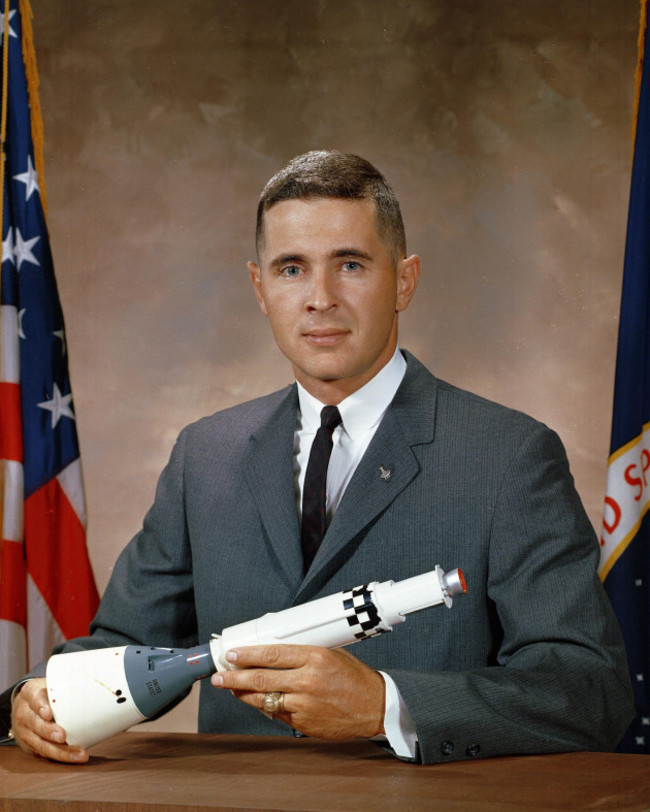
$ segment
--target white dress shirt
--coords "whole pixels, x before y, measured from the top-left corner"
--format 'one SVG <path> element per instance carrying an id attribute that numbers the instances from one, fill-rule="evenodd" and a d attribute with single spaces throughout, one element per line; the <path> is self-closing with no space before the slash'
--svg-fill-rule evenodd
<path id="1" fill-rule="evenodd" d="M 327 475 L 327 520 L 328 524 L 339 505 L 344 492 L 374 435 L 406 372 L 406 363 L 398 348 L 393 357 L 368 383 L 337 405 L 343 422 L 333 432 L 333 445 Z M 297 511 L 300 521 L 302 516 L 302 495 L 306 470 L 312 443 L 321 421 L 320 414 L 324 404 L 310 394 L 298 383 L 298 392 L 300 409 L 294 440 L 294 475 Z M 387 740 L 397 755 L 404 757 L 415 757 L 417 739 L 414 724 L 394 682 L 387 674 L 380 672 L 386 684 L 386 695 L 384 725 Z"/>

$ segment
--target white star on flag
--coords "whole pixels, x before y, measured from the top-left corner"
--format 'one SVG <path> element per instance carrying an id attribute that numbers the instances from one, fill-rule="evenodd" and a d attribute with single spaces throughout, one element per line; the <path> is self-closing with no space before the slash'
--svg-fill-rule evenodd
<path id="1" fill-rule="evenodd" d="M 51 424 L 52 430 L 56 427 L 61 417 L 67 417 L 75 421 L 75 416 L 71 409 L 72 394 L 62 395 L 56 383 L 53 383 L 53 395 L 51 400 L 42 402 L 37 404 L 38 407 L 45 409 L 51 412 L 52 416 Z"/>
<path id="2" fill-rule="evenodd" d="M 36 243 L 41 238 L 37 236 L 28 240 L 23 240 L 21 233 L 19 228 L 16 228 L 16 242 L 12 252 L 18 258 L 18 270 L 20 270 L 21 266 L 24 261 L 32 263 L 38 266 L 41 265 L 33 254 L 31 250 Z"/>
<path id="3" fill-rule="evenodd" d="M 2 264 L 7 260 L 15 265 L 14 252 L 14 246 L 12 229 L 10 227 L 8 230 L 6 239 L 2 242 Z"/>
<path id="4" fill-rule="evenodd" d="M 13 176 L 14 179 L 26 184 L 26 201 L 28 201 L 35 190 L 40 192 L 40 188 L 38 184 L 38 175 L 32 163 L 31 155 L 28 155 L 28 166 L 27 171 Z"/>
<path id="5" fill-rule="evenodd" d="M 15 32 L 11 27 L 11 21 L 12 17 L 16 14 L 16 10 L 11 10 L 9 13 L 9 36 L 12 37 L 17 38 L 17 34 Z M 4 13 L 0 13 L 0 31 L 4 31 L 5 23 L 5 17 Z"/>

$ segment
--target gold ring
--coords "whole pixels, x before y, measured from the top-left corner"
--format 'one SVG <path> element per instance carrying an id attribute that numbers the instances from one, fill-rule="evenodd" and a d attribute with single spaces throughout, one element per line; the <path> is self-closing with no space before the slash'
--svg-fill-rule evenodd
<path id="1" fill-rule="evenodd" d="M 266 692 L 263 697 L 262 704 L 262 709 L 269 714 L 284 713 L 284 692 L 273 691 L 271 692 Z"/>

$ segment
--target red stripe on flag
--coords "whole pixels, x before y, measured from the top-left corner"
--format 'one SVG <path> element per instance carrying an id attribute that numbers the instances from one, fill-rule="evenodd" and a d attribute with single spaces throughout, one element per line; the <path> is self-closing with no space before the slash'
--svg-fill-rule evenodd
<path id="1" fill-rule="evenodd" d="M 27 614 L 26 580 L 26 563 L 24 557 L 23 543 L 2 539 L 0 553 L 0 618 L 14 622 L 25 627 Z"/>
<path id="2" fill-rule="evenodd" d="M 19 384 L 0 382 L 0 458 L 22 462 L 23 455 L 22 442 L 22 425 L 20 395 L 20 388 Z"/>
<path id="3" fill-rule="evenodd" d="M 25 500 L 25 539 L 29 573 L 49 607 L 60 629 L 67 639 L 88 634 L 88 627 L 98 607 L 99 599 L 87 553 L 84 528 L 56 479 L 53 479 Z"/>

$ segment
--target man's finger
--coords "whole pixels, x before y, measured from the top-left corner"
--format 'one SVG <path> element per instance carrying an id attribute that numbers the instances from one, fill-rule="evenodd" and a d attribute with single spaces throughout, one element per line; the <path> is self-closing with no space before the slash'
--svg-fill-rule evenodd
<path id="1" fill-rule="evenodd" d="M 50 722 L 46 722 L 34 715 L 24 723 L 17 719 L 14 733 L 14 737 L 18 745 L 24 750 L 42 757 L 58 761 L 70 763 L 83 763 L 89 760 L 88 752 L 79 747 L 71 747 L 65 743 L 66 734 L 63 728 Z"/>
<path id="2" fill-rule="evenodd" d="M 77 764 L 85 763 L 89 760 L 89 756 L 87 752 L 81 748 L 73 747 L 66 745 L 56 745 L 35 737 L 30 737 L 24 742 L 19 742 L 20 746 L 25 750 L 40 757 L 64 763 Z"/>
<path id="3" fill-rule="evenodd" d="M 288 671 L 262 668 L 247 668 L 243 670 L 221 672 L 212 676 L 211 680 L 212 686 L 229 689 L 237 694 L 243 693 L 262 694 L 272 691 L 280 691 L 285 692 L 289 691 L 294 687 Z"/>
<path id="4" fill-rule="evenodd" d="M 302 645 L 273 644 L 269 645 L 248 646 L 229 650 L 226 654 L 226 660 L 240 668 L 260 667 L 269 668 L 297 668 L 305 665 L 314 647 Z"/>

